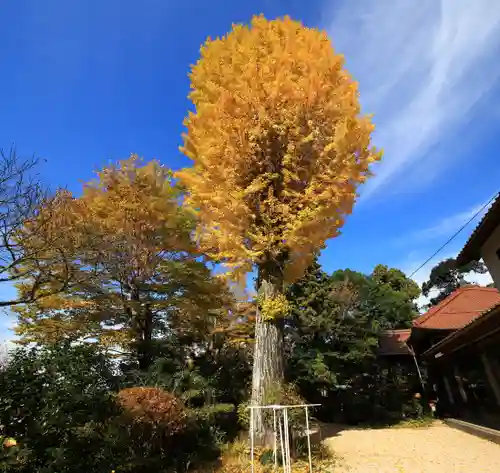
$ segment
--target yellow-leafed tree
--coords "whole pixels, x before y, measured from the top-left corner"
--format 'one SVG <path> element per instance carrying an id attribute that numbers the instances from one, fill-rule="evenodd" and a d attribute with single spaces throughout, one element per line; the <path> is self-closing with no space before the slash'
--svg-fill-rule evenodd
<path id="1" fill-rule="evenodd" d="M 63 339 L 78 340 L 92 339 L 105 346 L 123 350 L 137 360 L 141 369 L 147 369 L 153 360 L 156 340 L 173 331 L 177 338 L 183 337 L 186 331 L 204 333 L 212 328 L 214 319 L 231 299 L 223 281 L 212 276 L 209 269 L 200 259 L 192 239 L 194 225 L 193 216 L 181 206 L 182 193 L 172 179 L 172 172 L 155 161 L 143 163 L 136 155 L 113 166 L 109 166 L 98 172 L 96 180 L 84 186 L 82 194 L 77 199 L 67 192 L 60 192 L 52 204 L 40 213 L 51 210 L 50 226 L 45 226 L 45 230 L 50 236 L 57 235 L 58 245 L 50 251 L 65 254 L 65 273 L 69 273 L 67 288 L 55 293 L 48 284 L 36 286 L 38 292 L 46 291 L 48 295 L 31 304 L 16 306 L 19 322 L 16 330 L 22 341 L 46 343 Z M 17 287 L 21 293 L 29 292 L 38 281 L 26 277 Z M 24 232 L 30 234 L 30 225 L 24 227 Z"/>
<path id="2" fill-rule="evenodd" d="M 201 47 L 201 57 L 191 70 L 191 99 L 195 108 L 185 120 L 186 132 L 182 149 L 195 165 L 176 174 L 188 190 L 187 204 L 198 211 L 200 246 L 215 260 L 225 263 L 233 277 L 241 279 L 254 266 L 258 268 L 259 308 L 256 325 L 252 395 L 253 404 L 263 404 L 269 387 L 283 380 L 283 327 L 288 308 L 282 286 L 300 277 L 318 250 L 323 248 L 327 239 L 337 236 L 347 214 L 351 213 L 357 195 L 356 188 L 370 176 L 369 165 L 382 157 L 370 144 L 374 127 L 369 117 L 361 115 L 357 84 L 344 68 L 343 56 L 335 52 L 326 33 L 306 27 L 288 17 L 271 21 L 257 15 L 249 26 L 234 25 L 232 31 L 221 39 L 209 40 Z M 262 433 L 264 428 L 257 417 L 256 430 Z"/>

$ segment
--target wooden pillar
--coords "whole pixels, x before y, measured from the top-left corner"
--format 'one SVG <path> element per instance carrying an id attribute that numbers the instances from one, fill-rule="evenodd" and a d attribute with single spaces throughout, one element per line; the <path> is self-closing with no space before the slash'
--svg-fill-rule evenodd
<path id="1" fill-rule="evenodd" d="M 481 359 L 483 363 L 488 380 L 493 391 L 498 405 L 500 405 L 500 384 L 497 377 L 495 372 L 495 368 L 497 368 L 496 363 L 492 362 L 494 360 L 491 360 L 486 352 L 481 352 Z"/>
<path id="2" fill-rule="evenodd" d="M 455 404 L 455 402 L 452 390 L 448 379 L 446 375 L 443 375 L 443 379 L 446 391 L 448 395 L 449 400 L 451 404 Z"/>
<path id="3" fill-rule="evenodd" d="M 467 394 L 464 387 L 461 375 L 460 374 L 458 367 L 455 363 L 453 366 L 455 378 L 456 379 L 460 394 L 464 403 L 467 403 L 468 399 Z"/>

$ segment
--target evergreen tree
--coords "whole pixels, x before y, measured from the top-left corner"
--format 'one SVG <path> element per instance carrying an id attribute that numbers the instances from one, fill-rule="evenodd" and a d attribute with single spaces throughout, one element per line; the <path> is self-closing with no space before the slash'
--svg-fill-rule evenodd
<path id="1" fill-rule="evenodd" d="M 430 298 L 428 307 L 438 304 L 456 290 L 461 287 L 470 283 L 467 279 L 467 275 L 472 272 L 483 274 L 487 272 L 487 268 L 482 261 L 473 261 L 461 267 L 457 266 L 456 259 L 450 258 L 439 262 L 431 271 L 428 281 L 424 282 L 422 286 L 422 294 L 427 297 L 433 291 L 438 291 L 438 294 Z"/>
<path id="2" fill-rule="evenodd" d="M 379 383 L 380 373 L 377 356 L 378 340 L 384 330 L 408 326 L 416 314 L 415 299 L 419 294 L 418 286 L 400 271 L 379 265 L 370 276 L 349 270 L 336 271 L 329 277 L 315 261 L 307 271 L 305 276 L 290 286 L 287 293 L 292 309 L 287 328 L 289 367 L 287 374 L 289 380 L 295 382 L 309 401 L 322 404 L 327 415 L 345 415 L 348 410 L 351 419 L 370 419 L 374 415 L 373 411 L 380 388 Z"/>

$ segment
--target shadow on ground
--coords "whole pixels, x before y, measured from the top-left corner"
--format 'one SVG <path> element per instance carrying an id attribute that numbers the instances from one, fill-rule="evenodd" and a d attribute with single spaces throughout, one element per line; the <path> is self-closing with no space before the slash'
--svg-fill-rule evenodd
<path id="1" fill-rule="evenodd" d="M 355 429 L 355 427 L 340 424 L 328 423 L 320 423 L 316 426 L 318 431 L 311 434 L 311 442 L 315 443 L 320 442 L 326 438 L 335 437 L 341 435 L 341 433 L 346 431 Z"/>

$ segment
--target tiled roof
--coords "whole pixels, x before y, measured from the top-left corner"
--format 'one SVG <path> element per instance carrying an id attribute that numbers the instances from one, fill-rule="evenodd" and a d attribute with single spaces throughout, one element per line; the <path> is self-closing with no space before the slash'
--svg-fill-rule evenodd
<path id="1" fill-rule="evenodd" d="M 500 302 L 500 292 L 496 289 L 477 286 L 465 286 L 456 290 L 440 303 L 432 308 L 413 322 L 413 326 L 417 328 L 454 330 L 462 328 L 483 313 Z"/>
<path id="2" fill-rule="evenodd" d="M 406 346 L 406 341 L 410 338 L 411 329 L 404 329 L 400 330 L 390 330 L 386 331 L 380 336 L 379 341 L 379 355 L 407 355 L 411 353 L 407 344 Z"/>
<path id="3" fill-rule="evenodd" d="M 495 311 L 498 315 L 498 309 L 500 309 L 500 302 L 496 303 L 488 309 L 480 313 L 477 317 L 473 319 L 462 328 L 453 332 L 440 341 L 436 344 L 430 347 L 423 355 L 424 357 L 436 352 L 444 346 L 449 345 L 452 341 L 461 337 L 463 338 L 466 333 L 475 327 L 485 322 L 487 318 L 495 314 Z"/>
<path id="4" fill-rule="evenodd" d="M 480 248 L 487 240 L 491 234 L 500 223 L 500 192 L 499 192 L 489 209 L 476 227 L 463 248 L 457 258 L 457 264 L 462 265 L 466 264 L 471 261 L 480 259 Z"/>

